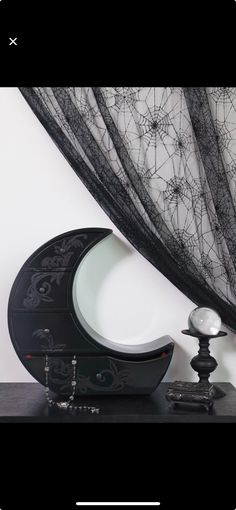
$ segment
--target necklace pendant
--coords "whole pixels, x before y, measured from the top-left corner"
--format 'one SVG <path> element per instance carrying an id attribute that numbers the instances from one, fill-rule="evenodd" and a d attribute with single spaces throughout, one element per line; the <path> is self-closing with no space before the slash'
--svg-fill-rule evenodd
<path id="1" fill-rule="evenodd" d="M 70 404 L 69 402 L 57 402 L 56 404 L 58 408 L 63 410 L 67 410 Z"/>

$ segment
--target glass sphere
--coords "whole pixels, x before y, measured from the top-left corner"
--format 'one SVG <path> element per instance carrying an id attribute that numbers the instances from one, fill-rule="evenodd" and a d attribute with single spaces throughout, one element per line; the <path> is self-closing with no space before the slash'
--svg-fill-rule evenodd
<path id="1" fill-rule="evenodd" d="M 218 334 L 220 330 L 221 326 L 221 319 L 217 312 L 209 308 L 199 307 L 193 310 L 190 314 L 188 320 L 188 325 L 189 329 L 192 334 L 199 334 L 209 336 L 213 336 Z"/>

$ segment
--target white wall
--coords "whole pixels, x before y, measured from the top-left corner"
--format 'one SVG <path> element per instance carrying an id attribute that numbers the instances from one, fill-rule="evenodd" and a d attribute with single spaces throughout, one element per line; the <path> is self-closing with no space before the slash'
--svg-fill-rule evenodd
<path id="1" fill-rule="evenodd" d="M 147 341 L 166 334 L 172 335 L 176 342 L 175 353 L 165 379 L 198 380 L 189 364 L 192 357 L 197 351 L 197 340 L 181 335 L 181 329 L 187 328 L 187 317 L 195 305 L 180 292 L 131 246 L 112 223 L 81 182 L 52 141 L 31 110 L 17 88 L 0 88 L 0 161 L 1 177 L 0 198 L 1 256 L 0 271 L 0 381 L 33 381 L 31 377 L 19 361 L 10 341 L 7 324 L 7 307 L 10 290 L 16 275 L 27 258 L 37 248 L 51 238 L 63 232 L 73 229 L 90 226 L 96 226 L 112 228 L 115 235 L 97 247 L 96 256 L 96 269 L 94 265 L 94 251 L 87 257 L 81 275 L 81 286 L 79 296 L 81 309 L 90 325 L 104 336 L 120 341 Z M 211 341 L 212 354 L 218 359 L 219 366 L 213 375 L 211 380 L 230 381 L 236 385 L 236 343 L 234 335 L 230 334 L 227 338 Z"/>

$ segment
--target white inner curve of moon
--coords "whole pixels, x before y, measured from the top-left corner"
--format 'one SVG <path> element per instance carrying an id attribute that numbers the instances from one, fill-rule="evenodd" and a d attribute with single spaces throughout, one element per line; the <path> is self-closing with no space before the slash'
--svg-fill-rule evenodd
<path id="1" fill-rule="evenodd" d="M 73 300 L 75 311 L 80 321 L 94 339 L 98 334 L 107 339 L 120 343 L 139 344 L 153 340 L 162 334 L 166 334 L 166 325 L 163 331 L 157 325 L 160 320 L 157 303 L 160 299 L 159 285 L 157 285 L 158 279 L 153 278 L 154 274 L 159 275 L 158 271 L 152 266 L 135 250 L 127 245 L 112 233 L 90 250 L 83 259 L 76 272 L 73 284 Z M 150 267 L 147 271 L 147 263 Z"/>

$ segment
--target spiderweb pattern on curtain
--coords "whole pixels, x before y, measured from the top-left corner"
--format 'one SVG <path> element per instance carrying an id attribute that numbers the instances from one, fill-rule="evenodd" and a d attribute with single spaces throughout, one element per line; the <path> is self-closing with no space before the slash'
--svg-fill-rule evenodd
<path id="1" fill-rule="evenodd" d="M 216 308 L 227 325 L 236 330 L 236 216 L 235 212 L 236 170 L 236 88 L 169 88 L 149 87 L 85 88 L 80 87 L 56 88 L 35 87 L 31 88 L 21 88 L 23 95 L 78 175 L 115 224 L 137 249 L 174 284 L 197 304 Z"/>

